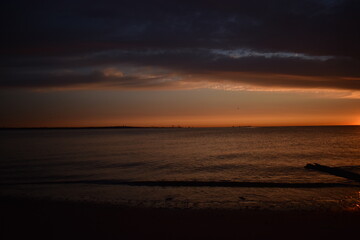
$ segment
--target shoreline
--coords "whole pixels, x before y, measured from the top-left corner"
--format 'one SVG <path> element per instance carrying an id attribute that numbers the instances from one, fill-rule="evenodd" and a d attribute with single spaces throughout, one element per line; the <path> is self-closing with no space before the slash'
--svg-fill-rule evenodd
<path id="1" fill-rule="evenodd" d="M 33 237 L 37 239 L 145 239 L 303 239 L 336 238 L 341 239 L 358 235 L 358 227 L 360 223 L 360 211 L 326 211 L 322 210 L 314 211 L 297 210 L 285 211 L 263 210 L 199 209 L 176 209 L 166 208 L 132 207 L 102 203 L 59 201 L 43 199 L 32 199 L 16 197 L 0 197 L 1 221 L 1 239 L 19 239 Z"/>

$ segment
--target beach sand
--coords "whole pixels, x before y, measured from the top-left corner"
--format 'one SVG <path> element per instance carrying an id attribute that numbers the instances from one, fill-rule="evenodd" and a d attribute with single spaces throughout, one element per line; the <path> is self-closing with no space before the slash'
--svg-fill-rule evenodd
<path id="1" fill-rule="evenodd" d="M 360 221 L 360 213 L 353 211 L 300 211 L 238 210 L 204 209 L 164 209 L 128 207 L 109 204 L 74 202 L 12 198 L 0 198 L 1 214 L 1 239 L 126 239 L 344 239 L 357 237 L 359 233 Z"/>

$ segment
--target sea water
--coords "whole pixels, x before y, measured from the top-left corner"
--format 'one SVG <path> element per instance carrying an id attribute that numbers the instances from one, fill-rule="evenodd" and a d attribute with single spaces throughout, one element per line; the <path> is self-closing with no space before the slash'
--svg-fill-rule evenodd
<path id="1" fill-rule="evenodd" d="M 16 196 L 62 200 L 102 202 L 131 206 L 177 208 L 208 208 L 293 209 L 355 209 L 360 207 L 359 186 L 346 179 L 315 171 L 311 171 L 304 168 L 307 163 L 318 163 L 360 173 L 360 126 L 337 126 L 335 127 L 245 127 L 223 128 L 110 128 L 88 129 L 36 129 L 0 130 L 0 196 Z M 115 184 L 118 181 L 182 181 L 205 182 L 205 186 L 199 187 L 184 186 L 176 187 L 152 186 L 131 186 Z M 206 186 L 206 182 L 252 182 L 261 184 L 256 187 L 216 187 Z M 261 183 L 305 183 L 304 187 L 297 188 L 287 187 L 272 188 L 262 187 Z M 340 183 L 345 185 L 330 187 L 306 187 L 306 183 Z M 107 180 L 106 184 L 101 184 L 96 180 Z"/>

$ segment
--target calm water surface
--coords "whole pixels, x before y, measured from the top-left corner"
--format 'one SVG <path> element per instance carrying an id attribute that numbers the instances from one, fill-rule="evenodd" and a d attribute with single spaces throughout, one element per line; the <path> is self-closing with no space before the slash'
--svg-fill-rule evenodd
<path id="1" fill-rule="evenodd" d="M 213 187 L 148 187 L 78 183 L 74 184 L 35 184 L 35 182 L 91 181 L 101 179 L 131 181 L 222 181 L 296 183 L 336 183 L 353 184 L 345 179 L 304 169 L 304 164 L 315 162 L 326 165 L 342 167 L 348 170 L 360 173 L 360 127 L 273 127 L 269 128 L 175 128 L 102 129 L 32 130 L 0 130 L 0 181 L 2 185 L 0 195 L 5 196 L 21 196 L 90 201 L 108 202 L 136 206 L 198 208 L 245 208 L 288 209 L 329 208 L 346 209 L 360 207 L 359 187 L 303 188 L 235 188 Z"/>

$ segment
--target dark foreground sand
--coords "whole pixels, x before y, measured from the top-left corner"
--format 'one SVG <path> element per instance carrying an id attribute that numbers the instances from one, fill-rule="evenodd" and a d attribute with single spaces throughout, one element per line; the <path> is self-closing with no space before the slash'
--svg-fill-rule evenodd
<path id="1" fill-rule="evenodd" d="M 54 201 L 5 198 L 0 198 L 1 212 L 1 239 L 112 239 L 357 239 L 360 233 L 360 212 L 298 211 L 283 212 L 246 210 L 206 210 L 133 208 L 102 204 L 70 202 L 58 202 Z"/>

